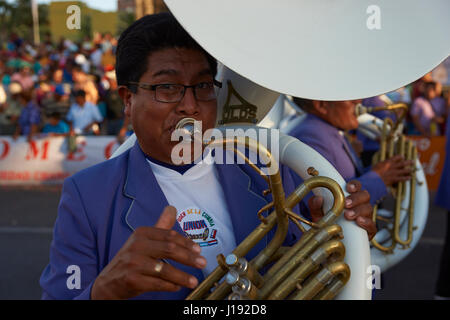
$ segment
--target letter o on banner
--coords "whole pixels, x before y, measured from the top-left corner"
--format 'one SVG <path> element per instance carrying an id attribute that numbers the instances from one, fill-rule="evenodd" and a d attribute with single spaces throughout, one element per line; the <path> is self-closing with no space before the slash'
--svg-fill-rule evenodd
<path id="1" fill-rule="evenodd" d="M 1 139 L 0 142 L 0 160 L 2 160 L 7 157 L 7 156 L 9 152 L 10 147 L 8 141 Z"/>

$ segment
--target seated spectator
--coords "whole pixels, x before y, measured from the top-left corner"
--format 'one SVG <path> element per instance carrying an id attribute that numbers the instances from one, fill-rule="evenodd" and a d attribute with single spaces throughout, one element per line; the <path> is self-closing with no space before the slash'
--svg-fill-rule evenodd
<path id="1" fill-rule="evenodd" d="M 100 44 L 96 44 L 96 48 L 95 51 L 92 52 L 90 58 L 94 67 L 98 69 L 102 68 L 102 60 L 103 52 Z"/>
<path id="2" fill-rule="evenodd" d="M 0 107 L 2 107 L 6 102 L 6 97 L 7 99 L 6 93 L 4 89 L 2 84 L 0 82 Z"/>
<path id="3" fill-rule="evenodd" d="M 65 91 L 64 85 L 62 84 L 56 86 L 54 91 L 50 97 L 44 100 L 42 104 L 46 114 L 50 114 L 54 112 L 57 112 L 64 117 L 66 116 L 69 110 L 70 106 L 69 95 Z"/>
<path id="4" fill-rule="evenodd" d="M 33 98 L 33 90 L 29 91 L 23 91 L 19 98 L 20 103 L 22 106 L 22 110 L 19 117 L 15 132 L 12 139 L 17 139 L 18 135 L 23 135 L 27 136 L 27 140 L 30 141 L 32 140 L 34 135 L 36 135 L 39 131 L 39 127 L 41 119 L 40 114 L 40 110 L 37 104 Z"/>
<path id="5" fill-rule="evenodd" d="M 104 52 L 101 61 L 101 63 L 104 69 L 105 69 L 109 66 L 114 66 L 115 64 L 115 55 L 112 48 L 109 48 L 108 50 Z"/>
<path id="6" fill-rule="evenodd" d="M 79 90 L 74 93 L 75 99 L 75 103 L 72 104 L 66 118 L 69 123 L 70 127 L 70 131 L 71 135 L 76 134 L 93 134 L 97 135 L 100 133 L 99 126 L 103 119 L 96 105 L 86 101 L 86 94 L 84 90 Z"/>
<path id="7" fill-rule="evenodd" d="M 44 126 L 42 130 L 42 133 L 48 134 L 50 136 L 65 136 L 69 134 L 70 128 L 68 124 L 61 119 L 61 115 L 58 111 L 54 111 L 50 114 L 49 114 L 47 122 Z"/>
<path id="8" fill-rule="evenodd" d="M 73 90 L 81 90 L 85 91 L 86 95 L 86 100 L 91 103 L 95 105 L 98 103 L 99 97 L 98 91 L 95 84 L 89 76 L 82 70 L 80 66 L 75 65 L 72 71 L 72 78 L 74 82 Z"/>
<path id="9" fill-rule="evenodd" d="M 447 118 L 447 103 L 446 99 L 439 95 L 436 96 L 436 97 L 430 100 L 430 102 L 438 120 L 437 124 L 439 127 L 439 131 L 437 131 L 441 134 L 445 134 L 446 121 L 443 120 Z"/>
<path id="10" fill-rule="evenodd" d="M 123 125 L 124 115 L 124 106 L 122 100 L 119 95 L 117 89 L 118 88 L 115 73 L 115 71 L 110 71 L 105 74 L 105 76 L 109 84 L 109 89 L 106 96 L 105 100 L 107 105 L 106 113 L 107 123 L 107 135 L 118 135 Z"/>
<path id="11" fill-rule="evenodd" d="M 14 81 L 20 83 L 24 91 L 31 90 L 34 86 L 34 82 L 33 78 L 31 74 L 31 68 L 29 64 L 28 63 L 24 63 L 21 68 L 19 72 L 14 73 L 11 79 L 12 83 Z"/>
<path id="12" fill-rule="evenodd" d="M 415 99 L 411 108 L 410 113 L 413 122 L 415 127 L 419 134 L 429 137 L 441 134 L 439 125 L 444 121 L 444 118 L 436 113 L 432 105 L 431 101 L 437 96 L 436 91 L 436 84 L 432 82 L 425 83 L 424 91 L 423 95 Z"/>
<path id="13" fill-rule="evenodd" d="M 0 106 L 0 135 L 13 135 L 15 131 L 16 125 L 22 109 L 19 100 L 19 96 L 22 91 L 21 85 L 13 81 L 8 87 L 9 95 L 6 96 L 6 100 L 4 104 Z"/>

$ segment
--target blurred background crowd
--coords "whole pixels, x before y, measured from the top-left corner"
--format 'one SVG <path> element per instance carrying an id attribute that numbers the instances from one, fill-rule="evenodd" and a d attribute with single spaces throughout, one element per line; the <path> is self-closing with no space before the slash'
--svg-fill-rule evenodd
<path id="1" fill-rule="evenodd" d="M 97 135 L 117 135 L 121 140 L 129 129 L 124 119 L 122 103 L 116 89 L 117 85 L 114 68 L 117 39 L 109 33 L 102 34 L 98 33 L 93 39 L 87 37 L 81 42 L 75 42 L 68 39 L 62 39 L 55 43 L 49 39 L 36 46 L 13 33 L 0 49 L 0 135 L 26 135 L 30 139 L 41 134 L 64 135 L 70 134 Z"/>
<path id="2" fill-rule="evenodd" d="M 121 142 L 132 130 L 124 116 L 122 102 L 117 92 L 117 84 L 115 74 L 115 51 L 118 39 L 110 33 L 96 33 L 93 38 L 87 37 L 82 41 L 77 42 L 62 38 L 57 42 L 52 42 L 50 36 L 37 46 L 12 32 L 0 48 L 0 135 L 26 135 L 29 139 L 43 134 L 60 135 L 76 134 L 89 135 L 116 135 Z M 450 95 L 447 87 L 434 79 L 431 72 L 405 87 L 378 97 L 364 100 L 363 104 L 369 106 L 378 106 L 388 103 L 404 102 L 410 106 L 405 125 L 405 134 L 428 136 L 444 135 L 450 103 Z M 376 116 L 383 118 L 393 113 L 379 111 Z"/>

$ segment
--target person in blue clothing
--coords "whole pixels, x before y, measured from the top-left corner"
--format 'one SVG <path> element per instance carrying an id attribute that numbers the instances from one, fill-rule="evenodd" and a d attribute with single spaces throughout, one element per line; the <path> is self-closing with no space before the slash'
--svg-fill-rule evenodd
<path id="1" fill-rule="evenodd" d="M 82 171 L 65 179 L 50 251 L 50 262 L 43 272 L 40 281 L 44 299 L 183 299 L 208 275 L 217 263 L 216 254 L 227 254 L 261 223 L 256 212 L 271 200 L 271 195 L 261 193 L 268 187 L 266 181 L 247 165 L 229 164 L 220 165 L 209 162 L 189 163 L 177 166 L 172 163 L 171 150 L 178 142 L 172 141 L 171 136 L 176 124 L 182 119 L 190 117 L 202 122 L 203 131 L 215 126 L 217 102 L 213 82 L 217 69 L 217 62 L 192 39 L 169 12 L 140 18 L 121 34 L 117 49 L 116 72 L 120 95 L 124 104 L 126 116 L 130 118 L 137 140 L 134 146 L 119 156 Z M 362 190 L 359 182 L 347 183 L 346 189 L 350 193 L 344 206 L 356 216 L 368 217 L 372 210 L 367 193 Z M 285 166 L 280 168 L 286 195 L 295 189 L 291 174 Z M 246 254 L 248 259 L 254 258 L 272 237 L 273 232 Z M 301 234 L 292 223 L 285 244 L 293 245 Z M 310 207 L 313 217 L 321 216 L 320 206 L 313 202 Z"/>
<path id="2" fill-rule="evenodd" d="M 351 101 L 319 101 L 300 98 L 295 98 L 294 101 L 308 113 L 307 117 L 295 128 L 293 128 L 289 134 L 297 138 L 317 151 L 329 161 L 338 171 L 346 181 L 356 179 L 360 181 L 364 189 L 369 192 L 371 204 L 375 204 L 388 194 L 387 187 L 401 181 L 406 181 L 411 178 L 412 161 L 409 161 L 400 156 L 396 156 L 381 162 L 372 167 L 364 168 L 358 156 L 345 136 L 342 132 L 357 129 L 358 123 L 355 111 L 356 104 L 360 102 L 359 100 Z"/>
<path id="3" fill-rule="evenodd" d="M 450 299 L 450 218 L 448 215 L 450 215 L 450 126 L 449 128 L 450 120 L 450 112 L 447 118 L 446 137 L 446 144 L 444 165 L 435 199 L 435 204 L 447 210 L 449 212 L 446 218 L 447 222 L 445 243 L 442 251 L 441 258 L 440 267 L 435 293 L 437 299 Z M 447 109 L 450 105 L 447 100 Z"/>
<path id="4" fill-rule="evenodd" d="M 86 101 L 86 92 L 83 90 L 77 90 L 74 92 L 75 102 L 71 106 L 67 115 L 65 119 L 69 122 L 70 128 L 70 134 L 92 134 L 99 135 L 100 133 L 99 124 L 103 121 L 103 117 L 100 113 L 98 107 L 90 102 Z"/>
<path id="5" fill-rule="evenodd" d="M 33 90 L 24 91 L 20 94 L 19 99 L 20 104 L 22 105 L 22 109 L 18 120 L 16 125 L 16 129 L 13 136 L 13 139 L 17 139 L 19 135 L 27 136 L 27 140 L 31 141 L 35 135 L 37 135 L 39 131 L 39 126 L 41 122 L 41 117 L 40 110 L 36 102 L 34 101 Z"/>
<path id="6" fill-rule="evenodd" d="M 48 116 L 48 123 L 45 124 L 42 130 L 42 132 L 51 136 L 65 136 L 69 134 L 70 128 L 68 124 L 61 119 L 61 115 L 59 112 L 55 111 Z"/>

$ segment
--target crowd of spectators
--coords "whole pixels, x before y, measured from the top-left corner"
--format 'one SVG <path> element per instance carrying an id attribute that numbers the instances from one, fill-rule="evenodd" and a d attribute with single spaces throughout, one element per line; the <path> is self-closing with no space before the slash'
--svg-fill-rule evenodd
<path id="1" fill-rule="evenodd" d="M 12 135 L 15 139 L 20 135 L 27 136 L 28 140 L 44 135 L 116 135 L 121 142 L 132 130 L 123 113 L 123 104 L 118 94 L 115 73 L 115 54 L 117 39 L 110 34 L 97 34 L 91 39 L 87 38 L 80 42 L 74 42 L 68 39 L 61 39 L 58 43 L 54 43 L 48 38 L 38 46 L 33 45 L 14 34 L 0 47 L 0 135 Z"/>
<path id="2" fill-rule="evenodd" d="M 0 50 L 0 135 L 25 135 L 30 139 L 37 135 L 116 135 L 120 143 L 132 130 L 123 112 L 123 104 L 118 94 L 115 73 L 115 51 L 118 40 L 110 34 L 97 34 L 91 39 L 87 38 L 83 41 L 76 43 L 67 39 L 61 39 L 58 43 L 54 43 L 48 38 L 37 47 L 13 34 Z M 422 135 L 429 137 L 444 134 L 450 106 L 450 95 L 442 89 L 442 84 L 434 82 L 430 73 L 413 83 L 400 89 L 386 94 L 382 98 L 393 103 L 402 102 L 409 104 L 409 112 L 406 118 L 406 134 Z"/>

